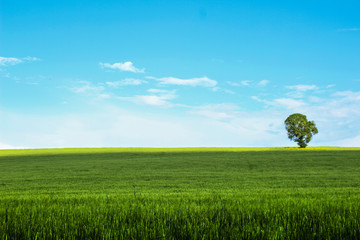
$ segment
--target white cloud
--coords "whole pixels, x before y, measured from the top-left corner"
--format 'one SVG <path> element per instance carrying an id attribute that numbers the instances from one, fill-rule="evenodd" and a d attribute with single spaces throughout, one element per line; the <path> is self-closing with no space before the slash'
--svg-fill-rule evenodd
<path id="1" fill-rule="evenodd" d="M 249 86 L 252 81 L 248 80 L 243 80 L 245 81 L 241 81 L 241 84 L 244 86 Z"/>
<path id="2" fill-rule="evenodd" d="M 131 97 L 118 97 L 118 99 L 123 100 L 125 100 L 133 102 L 137 104 L 144 105 L 156 106 L 161 107 L 170 107 L 173 105 L 168 101 L 177 97 L 176 92 L 175 90 L 171 91 L 154 89 L 150 89 L 147 91 L 153 94 L 149 95 L 138 95 Z"/>
<path id="3" fill-rule="evenodd" d="M 235 94 L 235 92 L 228 89 L 217 87 L 219 86 L 217 86 L 210 89 L 214 92 L 223 92 L 229 94 Z"/>
<path id="4" fill-rule="evenodd" d="M 226 120 L 230 119 L 234 117 L 234 113 L 236 113 L 239 108 L 237 105 L 229 103 L 225 103 L 221 104 L 215 104 L 202 106 L 194 107 L 190 107 L 194 109 L 188 112 L 191 114 L 197 115 L 216 120 Z"/>
<path id="5" fill-rule="evenodd" d="M 250 86 L 253 81 L 249 80 L 242 80 L 244 81 L 240 81 L 240 83 L 228 81 L 227 84 L 231 86 L 237 86 L 235 87 L 244 86 Z M 262 87 L 267 85 L 271 82 L 270 81 L 265 79 L 260 81 L 257 84 L 257 86 Z"/>
<path id="6" fill-rule="evenodd" d="M 0 76 L 6 78 L 8 78 L 16 80 L 18 79 L 13 79 L 17 77 L 13 77 L 9 72 L 8 73 L 6 69 L 1 69 L 0 67 Z"/>
<path id="7" fill-rule="evenodd" d="M 313 102 L 299 101 L 287 98 L 279 98 L 271 100 L 264 100 L 254 96 L 253 99 L 272 107 L 258 111 L 246 111 L 234 104 L 229 103 L 200 106 L 185 106 L 178 108 L 179 112 L 172 111 L 170 115 L 167 111 L 148 114 L 147 110 L 137 113 L 133 110 L 127 111 L 111 106 L 109 102 L 98 104 L 98 108 L 92 107 L 90 112 L 71 115 L 47 116 L 31 116 L 27 114 L 20 114 L 15 117 L 1 111 L 0 128 L 1 135 L 0 140 L 0 146 L 11 146 L 15 145 L 29 147 L 161 147 L 230 146 L 297 146 L 287 138 L 283 122 L 290 113 L 299 112 L 307 115 L 309 120 L 314 120 L 319 130 L 319 134 L 315 136 L 310 145 L 315 146 L 360 146 L 359 138 L 360 134 L 360 113 L 358 96 L 360 93 L 354 92 L 338 92 L 328 99 L 319 99 Z M 144 109 L 149 109 L 148 106 L 178 106 L 170 102 L 175 98 L 175 91 L 169 91 L 162 89 L 148 89 L 145 95 L 122 99 L 144 105 Z"/>
<path id="8" fill-rule="evenodd" d="M 221 120 L 230 119 L 232 116 L 227 113 L 223 112 L 216 112 L 208 110 L 199 110 L 195 111 L 191 111 L 190 113 L 197 115 L 202 116 L 213 119 L 217 120 Z"/>
<path id="9" fill-rule="evenodd" d="M 206 142 L 217 142 L 217 146 L 276 146 L 283 145 L 288 143 L 286 136 L 283 130 L 283 116 L 279 116 L 279 114 L 275 112 L 246 112 L 240 111 L 238 107 L 232 104 L 202 106 L 203 110 L 196 111 L 196 110 L 189 112 L 192 114 L 200 117 L 198 130 L 209 133 L 206 135 L 211 138 L 204 141 Z M 221 111 L 221 105 L 229 109 Z"/>
<path id="10" fill-rule="evenodd" d="M 281 108 L 283 107 L 287 109 L 293 109 L 293 110 L 297 109 L 306 105 L 306 103 L 302 101 L 297 100 L 290 98 L 281 98 L 275 99 L 271 101 L 267 100 L 263 100 L 256 96 L 252 96 L 252 99 L 256 101 L 264 103 L 269 106 L 279 107 Z"/>
<path id="11" fill-rule="evenodd" d="M 17 58 L 11 57 L 1 57 L 0 55 L 0 66 L 9 66 L 18 64 L 23 62 L 22 60 Z"/>
<path id="12" fill-rule="evenodd" d="M 218 111 L 233 111 L 241 109 L 236 104 L 230 103 L 222 103 L 220 104 L 213 104 L 201 106 L 197 106 L 193 108 L 198 109 L 207 110 Z"/>
<path id="13" fill-rule="evenodd" d="M 26 57 L 19 59 L 21 58 L 7 57 L 1 57 L 0 55 L 0 66 L 8 66 L 15 65 L 25 62 L 23 61 L 30 62 L 35 61 L 39 61 L 42 60 L 36 57 Z"/>
<path id="14" fill-rule="evenodd" d="M 311 143 L 311 145 L 334 146 L 360 146 L 357 136 L 360 136 L 360 108 L 358 107 L 360 103 L 360 92 L 346 91 L 334 93 L 326 98 L 322 98 L 314 96 L 301 100 L 301 101 L 289 98 L 281 98 L 270 100 L 265 100 L 255 96 L 254 95 L 253 100 L 264 103 L 267 107 L 271 106 L 270 111 L 278 111 L 289 114 L 296 112 L 304 114 L 308 117 L 309 120 L 314 120 L 319 130 L 319 133 Z"/>
<path id="15" fill-rule="evenodd" d="M 154 106 L 169 106 L 170 103 L 167 100 L 172 98 L 165 97 L 165 96 L 147 95 L 141 95 L 132 98 L 134 101 L 135 102 L 139 104 L 142 104 Z"/>
<path id="16" fill-rule="evenodd" d="M 286 136 L 278 131 L 282 126 L 282 117 L 275 114 L 240 113 L 228 121 L 220 121 L 216 120 L 217 116 L 208 117 L 208 116 L 181 114 L 175 116 L 157 113 L 147 114 L 146 111 L 139 113 L 131 112 L 112 106 L 102 104 L 97 107 L 93 106 L 91 112 L 85 113 L 78 112 L 74 114 L 57 116 L 20 114 L 16 115 L 2 112 L 2 122 L 12 122 L 5 127 L 0 127 L 2 133 L 1 137 L 9 140 L 27 148 L 79 147 L 189 147 L 214 146 L 218 147 L 225 146 L 277 146 L 288 142 Z M 219 115 L 221 120 L 223 116 Z"/>
<path id="17" fill-rule="evenodd" d="M 231 86 L 236 86 L 237 87 L 242 85 L 240 84 L 235 82 L 227 81 L 227 84 Z"/>
<path id="18" fill-rule="evenodd" d="M 148 89 L 147 91 L 151 93 L 169 93 L 169 91 L 168 90 L 158 89 Z"/>
<path id="19" fill-rule="evenodd" d="M 350 101 L 355 102 L 360 101 L 360 92 L 346 91 L 340 91 L 342 92 L 337 92 L 333 94 L 334 96 L 339 97 L 343 97 L 343 100 L 348 101 Z"/>
<path id="20" fill-rule="evenodd" d="M 303 98 L 306 92 L 308 91 L 320 89 L 315 85 L 294 85 L 292 86 L 286 86 L 287 89 L 294 90 L 294 91 L 287 93 L 287 96 L 294 98 Z"/>
<path id="21" fill-rule="evenodd" d="M 104 87 L 100 86 L 94 86 L 89 83 L 84 83 L 86 84 L 80 87 L 75 87 L 71 88 L 72 91 L 76 93 L 81 93 L 98 92 L 104 90 Z"/>
<path id="22" fill-rule="evenodd" d="M 265 86 L 269 84 L 270 82 L 271 81 L 264 79 L 266 80 L 261 80 L 258 84 L 258 86 Z"/>
<path id="23" fill-rule="evenodd" d="M 187 79 L 183 79 L 171 77 L 158 78 L 152 77 L 147 77 L 148 79 L 152 79 L 156 80 L 160 82 L 160 84 L 175 85 L 199 86 L 208 87 L 213 87 L 217 85 L 217 81 L 210 79 L 207 77 L 195 78 Z"/>
<path id="24" fill-rule="evenodd" d="M 82 86 L 78 86 L 70 88 L 69 87 L 70 91 L 83 96 L 89 97 L 91 98 L 87 100 L 96 100 L 94 101 L 100 100 L 107 99 L 111 98 L 111 95 L 105 92 L 105 88 L 104 86 L 94 85 L 93 83 L 86 81 L 79 81 L 78 83 L 82 84 L 80 85 Z"/>
<path id="25" fill-rule="evenodd" d="M 275 106 L 282 106 L 288 109 L 295 109 L 303 106 L 306 104 L 302 101 L 301 101 L 289 98 L 278 98 L 280 99 L 275 99 L 272 104 Z"/>
<path id="26" fill-rule="evenodd" d="M 331 85 L 327 85 L 326 88 L 332 88 L 336 86 L 336 84 L 329 84 Z"/>
<path id="27" fill-rule="evenodd" d="M 97 99 L 108 99 L 112 96 L 110 94 L 102 93 L 97 95 Z"/>
<path id="28" fill-rule="evenodd" d="M 227 84 L 231 86 L 237 86 L 235 87 L 244 86 L 250 86 L 253 81 L 249 80 L 244 80 L 239 82 L 235 82 L 227 81 Z M 262 87 L 267 85 L 271 82 L 270 81 L 265 79 L 260 81 L 256 84 L 256 85 L 260 87 Z"/>
<path id="29" fill-rule="evenodd" d="M 252 96 L 251 98 L 256 101 L 264 103 L 268 102 L 265 100 L 263 100 L 256 96 Z"/>
<path id="30" fill-rule="evenodd" d="M 142 73 L 146 70 L 142 69 L 140 69 L 135 67 L 132 62 L 128 61 L 127 62 L 121 63 L 122 62 L 110 64 L 111 63 L 104 63 L 100 62 L 99 64 L 102 68 L 106 68 L 115 69 L 122 71 L 127 71 L 135 73 Z"/>
<path id="31" fill-rule="evenodd" d="M 308 100 L 313 103 L 318 103 L 323 102 L 323 99 L 320 98 L 315 96 L 311 96 L 307 98 L 309 99 Z"/>
<path id="32" fill-rule="evenodd" d="M 32 57 L 28 56 L 29 57 L 22 58 L 23 60 L 28 61 L 41 61 L 41 59 L 36 57 Z"/>
<path id="33" fill-rule="evenodd" d="M 312 90 L 316 90 L 319 88 L 315 85 L 294 85 L 292 86 L 286 86 L 287 90 L 288 89 L 299 91 L 303 91 L 301 92 Z"/>
<path id="34" fill-rule="evenodd" d="M 1 120 L 8 117 L 1 112 L 0 127 L 1 136 L 0 141 L 0 147 L 12 148 L 16 145 L 30 147 L 119 146 L 164 146 L 168 147 L 193 146 L 281 146 L 290 144 L 297 145 L 288 140 L 284 129 L 283 122 L 288 115 L 295 112 L 299 112 L 307 115 L 309 120 L 314 120 L 318 127 L 320 133 L 315 136 L 310 145 L 360 146 L 359 140 L 360 132 L 360 92 L 350 91 L 335 92 L 331 91 L 325 91 L 321 93 L 321 98 L 316 96 L 318 88 L 314 85 L 300 85 L 290 86 L 293 91 L 304 92 L 310 91 L 313 95 L 299 100 L 286 96 L 286 89 L 282 88 L 283 94 L 269 99 L 264 95 L 252 96 L 253 100 L 263 103 L 266 107 L 258 111 L 252 110 L 245 110 L 232 103 L 198 106 L 188 106 L 176 104 L 176 91 L 167 91 L 162 84 L 159 89 L 151 88 L 139 95 L 132 94 L 118 99 L 134 102 L 140 105 L 132 109 L 145 109 L 141 114 L 119 112 L 115 110 L 103 111 L 103 118 L 95 111 L 81 116 L 71 117 L 67 116 L 51 117 L 38 117 L 32 118 L 25 114 L 19 116 L 17 120 Z M 76 93 L 96 99 L 106 99 L 114 96 L 106 93 L 108 84 L 100 85 L 84 81 L 79 83 L 71 90 Z M 165 107 L 178 107 L 169 111 L 164 110 L 162 116 L 155 115 L 162 111 L 157 109 L 150 117 L 145 114 L 150 111 L 148 106 Z M 107 107 L 113 101 L 106 101 L 99 103 L 99 108 Z M 251 84 L 256 87 L 260 81 L 255 81 Z M 128 80 L 129 84 L 136 81 Z"/>
<path id="35" fill-rule="evenodd" d="M 235 92 L 228 89 L 220 89 L 221 90 L 226 93 L 234 95 L 232 94 L 235 94 Z M 218 91 L 219 89 L 215 90 Z"/>
<path id="36" fill-rule="evenodd" d="M 120 81 L 106 82 L 107 85 L 112 87 L 116 87 L 132 85 L 140 85 L 144 83 L 147 83 L 147 81 L 139 79 L 127 78 L 125 79 Z"/>

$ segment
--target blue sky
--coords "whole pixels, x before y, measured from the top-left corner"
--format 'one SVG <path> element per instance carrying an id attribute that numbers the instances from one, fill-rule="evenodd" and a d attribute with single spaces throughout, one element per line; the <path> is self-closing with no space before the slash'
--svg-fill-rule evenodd
<path id="1" fill-rule="evenodd" d="M 288 115 L 296 112 L 303 113 L 317 124 L 319 131 L 310 144 L 317 146 L 360 146 L 360 26 L 360 1 L 100 1 L 41 1 L 1 0 L 0 5 L 0 148 L 98 147 L 183 147 L 208 146 L 296 146 L 287 138 L 283 123 Z"/>

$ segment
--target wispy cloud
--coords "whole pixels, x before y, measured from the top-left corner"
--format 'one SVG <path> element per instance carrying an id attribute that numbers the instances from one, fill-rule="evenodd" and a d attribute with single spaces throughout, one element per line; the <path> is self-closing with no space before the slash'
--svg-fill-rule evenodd
<path id="1" fill-rule="evenodd" d="M 21 58 L 26 61 L 31 61 L 29 62 L 34 61 L 41 61 L 41 59 L 36 57 L 32 57 L 28 56 L 28 57 Z"/>
<path id="2" fill-rule="evenodd" d="M 306 105 L 303 101 L 293 99 L 289 98 L 278 98 L 280 99 L 275 99 L 272 103 L 272 105 L 276 106 L 280 106 L 284 107 L 288 109 L 295 109 L 303 106 Z"/>
<path id="3" fill-rule="evenodd" d="M 228 120 L 234 117 L 234 115 L 239 108 L 237 105 L 229 103 L 224 103 L 222 104 L 215 104 L 202 106 L 194 107 L 190 107 L 194 110 L 189 111 L 190 114 L 196 115 L 220 121 L 224 120 Z"/>
<path id="4" fill-rule="evenodd" d="M 265 86 L 269 84 L 270 82 L 271 81 L 265 79 L 263 80 L 262 80 L 256 85 L 261 86 Z"/>
<path id="5" fill-rule="evenodd" d="M 214 92 L 223 92 L 229 94 L 233 94 L 231 95 L 235 94 L 235 92 L 225 88 L 215 87 L 214 86 L 211 90 Z"/>
<path id="6" fill-rule="evenodd" d="M 76 86 L 68 89 L 71 91 L 82 96 L 89 97 L 89 99 L 87 100 L 93 101 L 93 100 L 97 101 L 100 100 L 109 99 L 113 97 L 112 94 L 107 93 L 105 87 L 100 85 L 96 85 L 90 82 L 86 81 L 78 81 L 77 83 L 81 86 Z M 66 100 L 65 103 L 66 104 L 67 104 Z"/>
<path id="7" fill-rule="evenodd" d="M 166 96 L 147 95 L 139 95 L 131 98 L 135 103 L 148 105 L 157 106 L 168 106 L 171 104 L 166 100 L 173 99 Z"/>
<path id="8" fill-rule="evenodd" d="M 289 109 L 294 109 L 292 110 L 305 106 L 306 104 L 306 103 L 302 101 L 293 99 L 291 98 L 280 98 L 269 101 L 270 100 L 263 100 L 256 96 L 252 96 L 252 99 L 256 101 L 261 102 L 269 106 L 284 108 Z"/>
<path id="9" fill-rule="evenodd" d="M 122 62 L 110 64 L 111 63 L 104 63 L 100 62 L 99 64 L 101 68 L 107 68 L 116 70 L 125 71 L 136 73 L 144 73 L 145 69 L 140 69 L 135 67 L 132 62 L 128 61 L 127 62 L 121 63 Z"/>
<path id="10" fill-rule="evenodd" d="M 81 82 L 83 85 L 84 86 L 76 87 L 72 87 L 71 90 L 72 91 L 76 93 L 83 93 L 96 92 L 104 90 L 104 87 L 102 86 L 94 86 L 90 83 L 85 81 L 81 81 Z"/>
<path id="11" fill-rule="evenodd" d="M 19 64 L 25 62 L 39 61 L 42 60 L 36 57 L 26 57 L 22 58 L 8 57 L 1 57 L 0 55 L 0 66 L 10 66 Z"/>
<path id="12" fill-rule="evenodd" d="M 208 110 L 198 110 L 196 111 L 190 111 L 190 113 L 204 117 L 217 120 L 224 120 L 232 118 L 232 116 L 225 112 L 219 112 Z"/>
<path id="13" fill-rule="evenodd" d="M 78 83 L 82 84 L 80 85 L 82 86 L 78 86 L 70 88 L 71 91 L 77 94 L 94 98 L 96 100 L 107 99 L 111 98 L 111 95 L 105 92 L 105 88 L 102 86 L 95 85 L 90 82 L 86 81 L 79 81 Z"/>
<path id="14" fill-rule="evenodd" d="M 176 92 L 175 90 L 170 91 L 166 90 L 154 89 L 150 89 L 147 91 L 151 94 L 147 95 L 138 95 L 131 97 L 118 97 L 118 99 L 123 100 L 134 102 L 134 103 L 142 105 L 146 105 L 162 107 L 170 107 L 173 105 L 168 101 L 177 97 Z"/>
<path id="15" fill-rule="evenodd" d="M 202 106 L 189 106 L 178 109 L 183 111 L 180 115 L 151 114 L 151 121 L 149 121 L 150 114 L 121 110 L 109 100 L 99 108 L 95 108 L 90 114 L 52 117 L 36 117 L 23 114 L 12 117 L 1 112 L 2 117 L 7 118 L 7 122 L 16 122 L 13 126 L 2 129 L 2 139 L 0 139 L 0 148 L 12 148 L 14 144 L 27 147 L 104 146 L 161 146 L 165 147 L 194 146 L 281 146 L 296 144 L 288 140 L 284 128 L 283 122 L 290 113 L 299 112 L 307 115 L 309 119 L 314 120 L 319 129 L 319 133 L 313 140 L 312 145 L 360 146 L 360 125 L 358 120 L 360 116 L 360 93 L 352 91 L 335 92 L 326 98 L 306 102 L 306 99 L 299 101 L 295 99 L 280 97 L 273 99 L 268 99 L 261 97 L 253 97 L 253 99 L 260 102 L 269 107 L 261 110 L 249 111 L 231 103 L 217 104 Z M 142 105 L 148 110 L 150 106 L 159 107 L 166 107 L 179 106 L 171 102 L 175 98 L 176 92 L 163 89 L 152 88 L 140 96 L 121 99 L 128 101 L 132 101 Z M 13 131 L 19 126 L 30 126 L 19 131 Z M 24 132 L 29 138 L 23 138 Z M 17 136 L 12 139 L 14 132 Z M 99 94 L 105 94 L 101 90 Z M 90 85 L 91 88 L 97 85 Z"/>
<path id="16" fill-rule="evenodd" d="M 338 97 L 342 97 L 343 100 L 347 101 L 356 102 L 360 102 L 360 92 L 346 91 L 339 91 L 341 92 L 337 92 L 333 94 L 334 96 Z"/>
<path id="17" fill-rule="evenodd" d="M 22 60 L 17 58 L 11 57 L 1 57 L 0 55 L 0 66 L 9 66 L 18 64 L 23 62 Z"/>
<path id="18" fill-rule="evenodd" d="M 227 80 L 227 84 L 231 86 L 234 86 L 237 87 L 242 85 L 239 83 L 228 81 Z"/>
<path id="19" fill-rule="evenodd" d="M 253 81 L 249 80 L 244 80 L 239 82 L 235 82 L 227 81 L 227 83 L 228 85 L 237 87 L 244 86 L 252 86 L 250 85 L 254 86 L 263 87 L 269 84 L 270 82 L 270 81 L 265 79 L 260 81 L 256 84 L 254 83 L 253 85 Z"/>
<path id="20" fill-rule="evenodd" d="M 98 100 L 103 99 L 107 99 L 111 98 L 111 95 L 106 93 L 101 93 L 97 95 L 96 98 Z"/>
<path id="21" fill-rule="evenodd" d="M 192 86 L 193 86 L 213 87 L 217 85 L 217 81 L 211 79 L 205 76 L 206 77 L 197 78 L 183 79 L 172 77 L 157 78 L 153 77 L 147 77 L 148 79 L 152 79 L 156 80 L 160 82 L 160 84 L 173 85 Z"/>
<path id="22" fill-rule="evenodd" d="M 314 96 L 309 96 L 308 98 L 309 102 L 314 103 L 320 103 L 324 101 L 322 98 Z"/>
<path id="23" fill-rule="evenodd" d="M 271 107 L 269 111 L 286 113 L 288 114 L 296 112 L 303 113 L 316 122 L 320 131 L 319 136 L 315 139 L 317 144 L 337 145 L 344 146 L 359 146 L 358 136 L 360 136 L 360 125 L 358 120 L 360 116 L 360 110 L 358 107 L 360 103 L 360 92 L 348 91 L 338 91 L 325 98 L 316 97 L 312 96 L 301 100 L 297 100 L 292 98 L 262 99 L 253 95 L 253 100 L 263 103 L 268 107 Z M 346 139 L 346 145 L 344 141 L 340 139 Z"/>
<path id="24" fill-rule="evenodd" d="M 106 82 L 106 85 L 117 88 L 116 87 L 124 86 L 135 85 L 133 86 L 144 84 L 142 83 L 147 83 L 147 81 L 139 79 L 127 78 L 125 79 L 120 81 L 116 81 L 110 82 L 111 81 Z"/>
<path id="25" fill-rule="evenodd" d="M 249 86 L 252 81 L 248 80 L 244 80 L 240 82 L 242 83 L 241 84 L 244 86 Z"/>
<path id="26" fill-rule="evenodd" d="M 336 84 L 329 84 L 331 85 L 327 85 L 326 88 L 332 88 L 336 86 Z"/>
<path id="27" fill-rule="evenodd" d="M 305 94 L 307 91 L 311 91 L 319 89 L 316 85 L 294 85 L 292 86 L 286 86 L 286 89 L 294 90 L 292 91 L 287 93 L 287 95 L 293 98 L 303 98 Z"/>
<path id="28" fill-rule="evenodd" d="M 287 90 L 288 89 L 299 91 L 303 91 L 304 93 L 304 91 L 315 90 L 319 88 L 315 85 L 294 85 L 292 86 L 286 86 Z"/>
<path id="29" fill-rule="evenodd" d="M 174 92 L 176 91 L 170 91 L 162 89 L 148 89 L 147 92 L 159 94 L 176 93 Z"/>

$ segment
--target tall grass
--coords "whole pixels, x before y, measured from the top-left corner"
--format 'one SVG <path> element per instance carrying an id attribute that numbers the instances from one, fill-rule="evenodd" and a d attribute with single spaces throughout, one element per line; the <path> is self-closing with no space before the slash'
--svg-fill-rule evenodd
<path id="1" fill-rule="evenodd" d="M 293 151 L 294 150 L 258 151 L 238 151 L 219 149 L 210 151 L 180 150 L 143 150 L 95 149 L 88 152 L 84 150 L 45 150 L 0 152 L 0 239 L 360 239 L 360 177 L 359 173 L 360 167 L 359 151 L 342 149 Z"/>
<path id="2" fill-rule="evenodd" d="M 128 197 L 103 195 L 59 196 L 53 197 L 49 196 L 27 197 L 19 199 L 8 198 L 1 200 L 0 223 L 0 239 L 360 239 L 360 200 L 359 195 L 340 195 L 335 198 L 320 195 L 316 198 L 291 198 L 272 194 L 246 197 L 238 195 L 214 195 L 151 197 Z"/>

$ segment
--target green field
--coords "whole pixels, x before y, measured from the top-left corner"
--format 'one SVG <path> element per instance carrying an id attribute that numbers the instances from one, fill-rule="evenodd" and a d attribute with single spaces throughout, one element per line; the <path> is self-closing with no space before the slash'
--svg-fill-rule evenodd
<path id="1" fill-rule="evenodd" d="M 294 148 L 211 148 L 157 149 L 136 148 L 13 150 L 0 150 L 0 239 L 360 239 L 360 148 L 323 148 L 302 149 Z"/>

